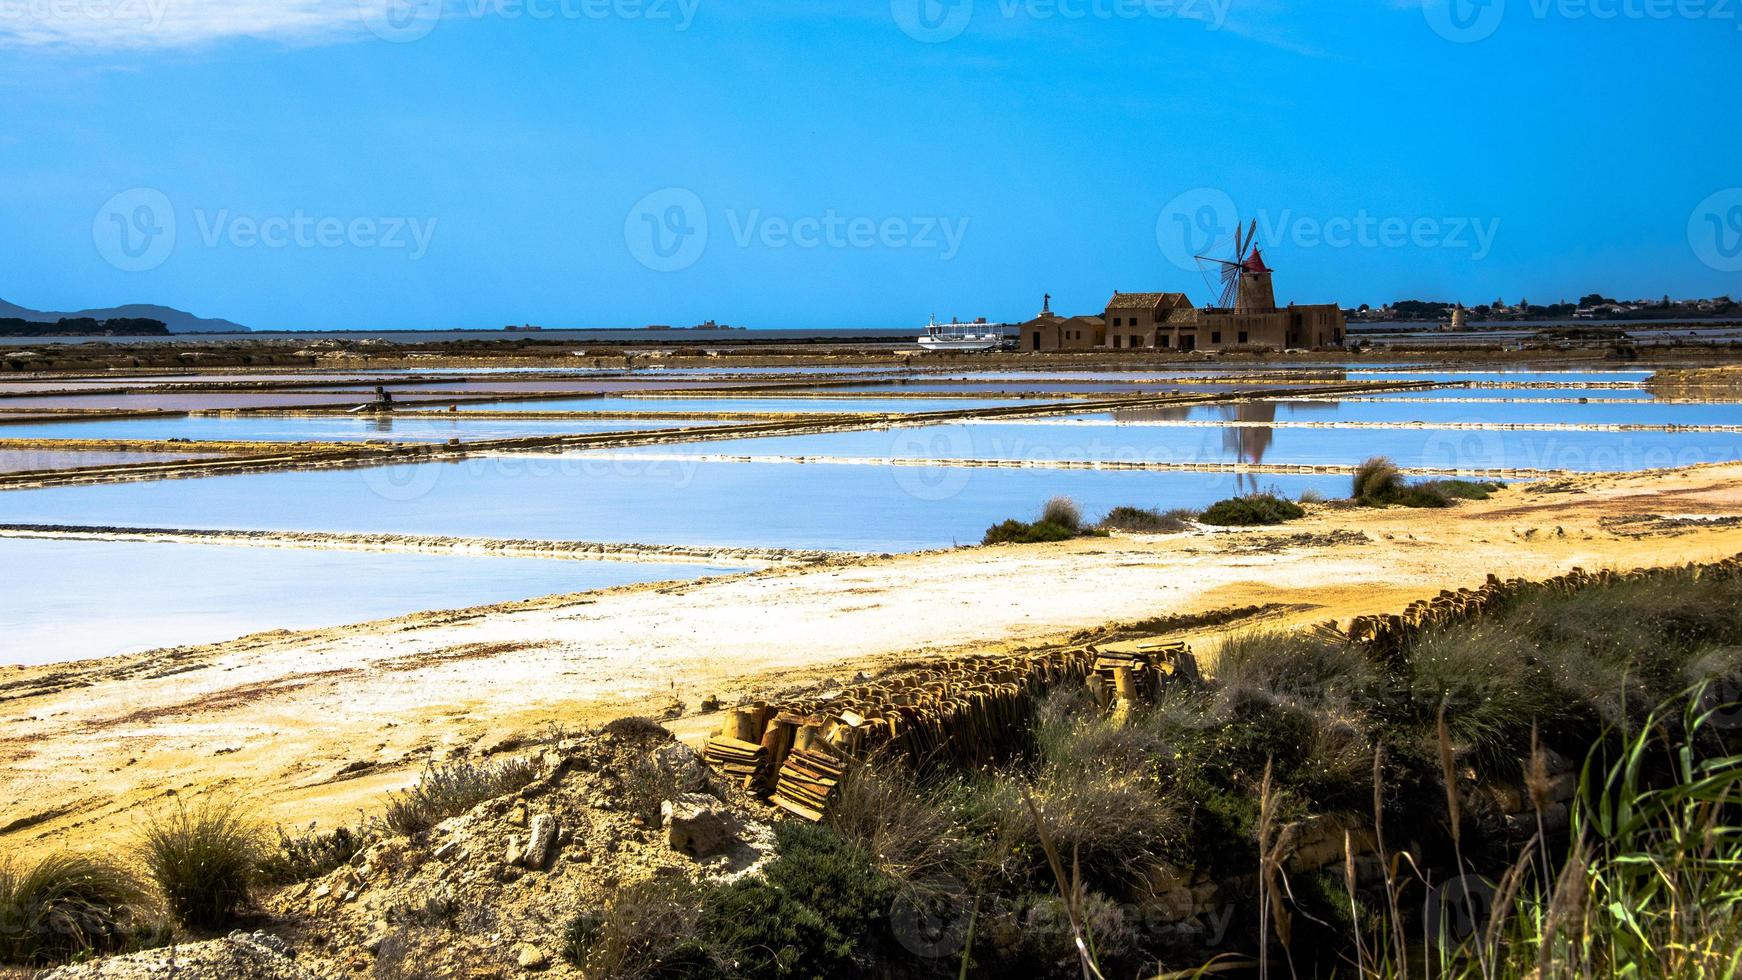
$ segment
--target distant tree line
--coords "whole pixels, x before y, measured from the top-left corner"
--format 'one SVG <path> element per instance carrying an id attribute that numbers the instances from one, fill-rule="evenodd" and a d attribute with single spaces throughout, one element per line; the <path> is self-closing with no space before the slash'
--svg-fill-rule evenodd
<path id="1" fill-rule="evenodd" d="M 151 336 L 167 335 L 171 333 L 163 321 L 147 318 L 115 318 L 103 320 L 87 317 L 63 318 L 51 323 L 25 320 L 20 318 L 0 318 L 0 336 L 66 336 L 89 335 Z"/>

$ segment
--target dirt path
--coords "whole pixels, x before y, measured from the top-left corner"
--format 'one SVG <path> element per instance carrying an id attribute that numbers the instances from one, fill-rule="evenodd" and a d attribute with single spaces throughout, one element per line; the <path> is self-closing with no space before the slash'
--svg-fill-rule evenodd
<path id="1" fill-rule="evenodd" d="M 1539 577 L 1570 569 L 1708 560 L 1742 552 L 1742 464 L 1657 474 L 1572 478 L 1504 492 L 1492 500 L 1438 512 L 1317 507 L 1309 518 L 1281 528 L 1149 538 L 1086 539 L 1059 545 L 956 550 L 799 569 L 775 569 L 688 584 L 634 587 L 308 632 L 263 634 L 223 644 L 89 662 L 0 671 L 0 843 L 7 851 L 90 845 L 130 833 L 142 811 L 168 793 L 218 787 L 254 798 L 268 820 L 330 824 L 379 807 L 381 794 L 408 783 L 428 757 L 514 744 L 554 721 L 572 726 L 624 714 L 690 709 L 674 726 L 692 735 L 714 724 L 694 706 L 710 693 L 725 699 L 875 668 L 896 660 L 1053 639 L 1109 623 L 1235 607 L 1265 606 L 1265 623 L 1284 625 L 1391 609 L 1444 588 L 1477 585 L 1487 573 Z"/>

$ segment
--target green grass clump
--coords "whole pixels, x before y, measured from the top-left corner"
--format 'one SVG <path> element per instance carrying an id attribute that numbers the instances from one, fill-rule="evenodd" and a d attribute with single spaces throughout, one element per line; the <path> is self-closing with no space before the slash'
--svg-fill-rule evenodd
<path id="1" fill-rule="evenodd" d="M 1415 508 L 1444 508 L 1459 500 L 1484 500 L 1503 487 L 1500 483 L 1454 479 L 1429 480 L 1411 484 L 1404 481 L 1395 465 L 1385 457 L 1373 457 L 1364 462 L 1357 470 L 1352 485 L 1352 498 L 1360 504 L 1371 507 L 1400 506 Z"/>
<path id="2" fill-rule="evenodd" d="M 1263 493 L 1227 499 L 1211 505 L 1200 514 L 1199 519 L 1204 524 L 1220 526 L 1251 526 L 1274 525 L 1305 516 L 1305 509 L 1295 503 L 1271 494 Z"/>
<path id="3" fill-rule="evenodd" d="M 1028 523 L 1011 519 L 987 529 L 982 541 L 982 545 L 1043 543 L 1068 540 L 1078 536 L 1077 532 L 1061 525 L 1045 522 Z"/>
<path id="4" fill-rule="evenodd" d="M 1083 527 L 1083 519 L 1080 507 L 1070 497 L 1056 496 L 1044 503 L 1038 523 L 1056 525 L 1078 533 Z"/>
<path id="5" fill-rule="evenodd" d="M 384 820 L 394 832 L 410 835 L 424 831 L 449 818 L 466 812 L 484 801 L 516 791 L 528 784 L 538 774 L 538 767 L 532 761 L 517 758 L 494 764 L 480 764 L 463 760 L 426 768 L 418 782 L 410 788 L 390 797 Z"/>
<path id="6" fill-rule="evenodd" d="M 198 929 L 215 929 L 229 924 L 247 903 L 266 849 L 263 828 L 242 810 L 237 802 L 206 800 L 191 805 L 178 801 L 174 808 L 151 817 L 140 840 L 141 859 L 163 897 L 169 911 L 181 924 Z"/>
<path id="7" fill-rule="evenodd" d="M 1376 456 L 1368 459 L 1358 466 L 1352 482 L 1351 497 L 1358 501 L 1380 500 L 1395 495 L 1403 485 L 1403 479 L 1396 465 L 1389 458 Z"/>
<path id="8" fill-rule="evenodd" d="M 1189 530 L 1198 516 L 1196 511 L 1180 508 L 1167 511 L 1129 506 L 1120 506 L 1112 509 L 1099 523 L 1099 528 L 1134 533 L 1177 533 Z"/>
<path id="9" fill-rule="evenodd" d="M 47 965 L 84 956 L 117 952 L 133 945 L 141 927 L 139 916 L 146 893 L 138 881 L 122 867 L 104 860 L 80 855 L 64 854 L 48 856 L 29 866 L 0 862 L 0 964 Z"/>

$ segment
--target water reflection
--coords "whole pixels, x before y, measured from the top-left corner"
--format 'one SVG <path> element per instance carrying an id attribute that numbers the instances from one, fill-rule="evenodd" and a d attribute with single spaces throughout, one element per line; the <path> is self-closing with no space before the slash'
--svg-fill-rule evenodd
<path id="1" fill-rule="evenodd" d="M 1275 438 L 1275 424 L 1281 403 L 1274 401 L 1253 401 L 1211 406 L 1168 406 L 1112 411 L 1115 422 L 1136 423 L 1175 422 L 1193 420 L 1238 422 L 1247 424 L 1220 429 L 1223 450 L 1226 457 L 1245 463 L 1262 463 Z M 1334 416 L 1339 406 L 1333 402 L 1288 402 L 1288 413 L 1292 416 L 1315 414 Z M 1260 473 L 1235 474 L 1237 483 L 1242 493 L 1257 493 L 1260 489 Z"/>

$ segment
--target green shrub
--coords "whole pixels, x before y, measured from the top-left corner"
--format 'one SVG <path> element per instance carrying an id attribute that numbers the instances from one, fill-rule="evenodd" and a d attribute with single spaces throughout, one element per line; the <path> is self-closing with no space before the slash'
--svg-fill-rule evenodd
<path id="1" fill-rule="evenodd" d="M 139 928 L 138 917 L 145 891 L 128 871 L 101 859 L 62 853 L 44 858 L 26 868 L 8 862 L 0 863 L 0 963 L 39 965 L 61 962 L 88 954 L 103 954 L 127 949 Z"/>
<path id="2" fill-rule="evenodd" d="M 538 773 L 537 765 L 529 760 L 516 758 L 493 764 L 480 764 L 463 760 L 438 766 L 433 764 L 426 768 L 418 782 L 408 789 L 390 796 L 384 819 L 388 827 L 396 832 L 409 835 L 424 831 L 449 818 L 466 812 L 484 801 L 516 791 L 528 784 Z"/>
<path id="3" fill-rule="evenodd" d="M 765 871 L 766 882 L 813 909 L 849 941 L 871 934 L 886 919 L 893 894 L 892 883 L 879 872 L 870 857 L 847 839 L 828 828 L 790 821 L 776 826 L 778 856 Z"/>
<path id="4" fill-rule="evenodd" d="M 1112 509 L 1099 523 L 1100 528 L 1135 533 L 1177 533 L 1189 530 L 1198 515 L 1196 511 L 1182 508 L 1165 511 L 1127 506 L 1120 506 Z"/>
<path id="5" fill-rule="evenodd" d="M 1083 524 L 1082 513 L 1075 501 L 1068 497 L 1055 496 L 1044 504 L 1037 524 L 1053 524 L 1074 532 L 1081 531 Z"/>
<path id="6" fill-rule="evenodd" d="M 379 828 L 371 823 L 360 823 L 355 829 L 341 826 L 329 831 L 319 831 L 312 822 L 306 830 L 288 832 L 281 826 L 276 828 L 278 839 L 277 845 L 267 850 L 260 861 L 259 871 L 262 881 L 279 885 L 292 884 L 321 876 L 343 865 L 380 836 Z"/>
<path id="7" fill-rule="evenodd" d="M 1202 512 L 1199 519 L 1202 523 L 1219 526 L 1254 526 L 1278 524 L 1305 516 L 1305 510 L 1297 504 L 1268 493 L 1232 498 L 1215 503 Z"/>
<path id="8" fill-rule="evenodd" d="M 248 901 L 265 849 L 263 829 L 234 802 L 207 800 L 191 805 L 178 801 L 173 809 L 154 815 L 145 826 L 140 845 L 142 861 L 163 896 L 169 912 L 185 926 L 202 929 L 214 929 L 229 924 Z"/>
<path id="9" fill-rule="evenodd" d="M 1026 523 L 1011 519 L 987 529 L 982 541 L 982 545 L 1043 543 L 1067 540 L 1077 537 L 1077 532 L 1061 525 L 1046 522 Z"/>
<path id="10" fill-rule="evenodd" d="M 1353 478 L 1351 497 L 1358 501 L 1382 500 L 1395 494 L 1402 485 L 1402 477 L 1396 465 L 1386 457 L 1376 456 L 1368 459 L 1359 465 Z"/>
<path id="11" fill-rule="evenodd" d="M 814 910 L 786 892 L 763 881 L 742 879 L 709 892 L 702 912 L 702 928 L 709 941 L 733 967 L 731 976 L 765 978 L 789 977 L 825 980 L 849 975 L 853 965 L 851 940 Z"/>

